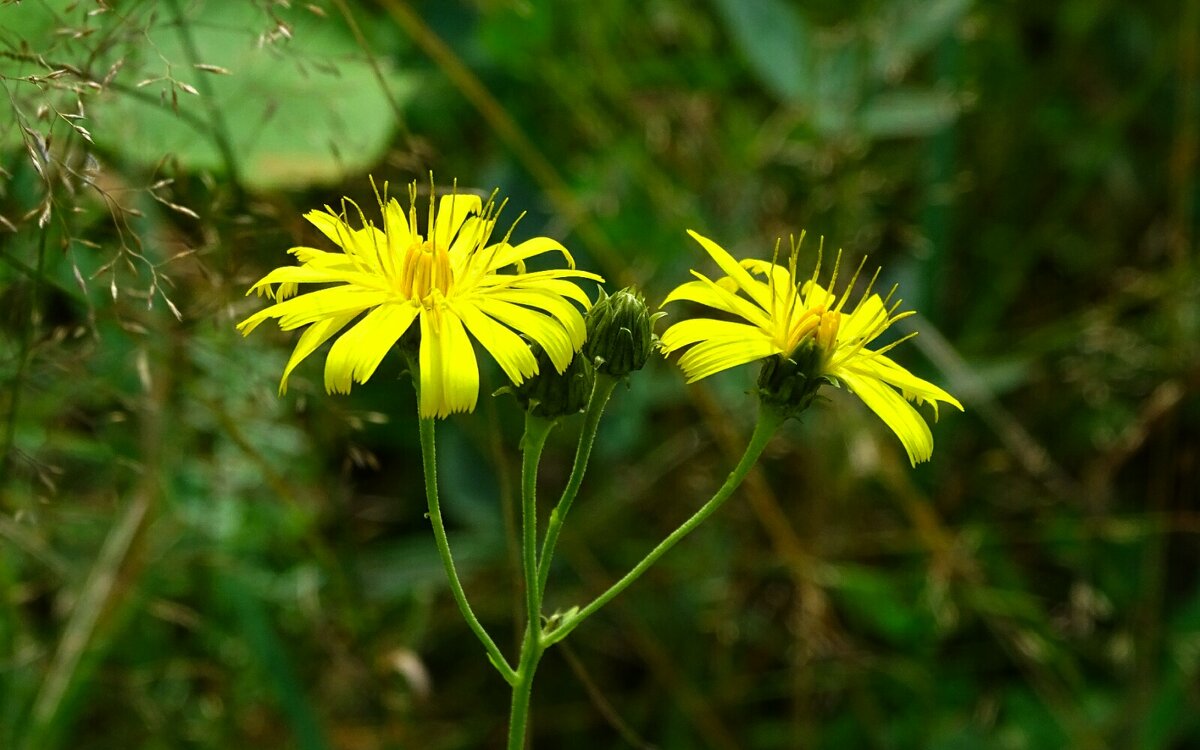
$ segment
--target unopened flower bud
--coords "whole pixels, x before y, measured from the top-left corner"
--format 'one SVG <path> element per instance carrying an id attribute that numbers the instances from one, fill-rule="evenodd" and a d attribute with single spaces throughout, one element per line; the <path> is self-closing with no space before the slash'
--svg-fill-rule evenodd
<path id="1" fill-rule="evenodd" d="M 810 406 L 821 386 L 833 383 L 828 377 L 821 374 L 822 350 L 810 339 L 802 344 L 788 356 L 780 354 L 769 357 L 764 362 L 757 381 L 757 391 L 761 402 L 788 417 L 796 417 Z"/>
<path id="2" fill-rule="evenodd" d="M 594 380 L 593 368 L 584 356 L 577 353 L 564 372 L 558 373 L 551 359 L 538 344 L 534 343 L 530 346 L 537 359 L 539 372 L 518 385 L 509 388 L 524 409 L 535 416 L 552 419 L 577 413 L 585 408 L 590 396 Z"/>
<path id="3" fill-rule="evenodd" d="M 641 369 L 647 361 L 653 346 L 652 324 L 655 316 L 651 315 L 642 295 L 633 287 L 629 287 L 609 296 L 601 289 L 600 297 L 589 311 L 586 319 L 587 337 L 582 353 L 594 364 L 597 372 L 619 378 Z"/>

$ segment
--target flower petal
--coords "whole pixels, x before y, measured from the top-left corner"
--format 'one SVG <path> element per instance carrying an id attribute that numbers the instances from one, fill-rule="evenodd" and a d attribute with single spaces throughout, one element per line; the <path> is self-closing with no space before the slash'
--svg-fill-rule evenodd
<path id="1" fill-rule="evenodd" d="M 528 377 L 538 372 L 537 362 L 526 342 L 510 329 L 485 315 L 471 302 L 452 303 L 453 311 L 458 314 L 468 330 L 481 344 L 497 362 L 514 385 L 519 385 Z"/>
<path id="2" fill-rule="evenodd" d="M 780 349 L 761 332 L 754 329 L 758 336 L 754 338 L 736 337 L 711 339 L 698 343 L 682 355 L 678 364 L 684 372 L 689 383 L 695 382 L 718 372 L 779 353 Z"/>
<path id="3" fill-rule="evenodd" d="M 693 237 L 710 255 L 726 275 L 730 277 L 761 307 L 765 310 L 769 310 L 771 306 L 771 300 L 770 289 L 767 284 L 754 279 L 728 252 L 711 240 L 689 229 L 688 234 Z"/>
<path id="4" fill-rule="evenodd" d="M 661 305 L 665 305 L 671 302 L 685 300 L 705 305 L 743 318 L 765 330 L 770 330 L 772 326 L 770 318 L 763 310 L 719 285 L 696 271 L 691 271 L 699 280 L 684 283 L 671 292 Z"/>
<path id="5" fill-rule="evenodd" d="M 575 265 L 573 258 L 567 249 L 559 242 L 547 237 L 536 237 L 514 246 L 506 243 L 500 243 L 487 248 L 483 255 L 490 258 L 487 267 L 487 271 L 494 271 L 505 267 L 509 265 L 521 263 L 529 258 L 548 252 L 558 252 L 563 256 L 567 263 L 569 269 L 574 269 Z"/>
<path id="6" fill-rule="evenodd" d="M 325 283 L 340 282 L 367 289 L 378 289 L 382 290 L 386 288 L 384 280 L 376 275 L 353 271 L 303 266 L 285 266 L 273 270 L 249 288 L 246 294 L 261 290 L 274 284 L 290 283 L 294 284 L 305 283 Z"/>
<path id="7" fill-rule="evenodd" d="M 858 343 L 857 339 L 866 337 L 864 343 L 869 343 L 889 326 L 883 325 L 887 318 L 887 312 L 883 305 L 882 300 L 877 294 L 873 294 L 864 300 L 848 315 L 844 315 L 837 336 L 839 344 L 843 343 L 848 345 Z"/>
<path id="8" fill-rule="evenodd" d="M 586 328 L 583 316 L 571 302 L 557 295 L 538 287 L 532 288 L 512 288 L 494 291 L 489 297 L 530 307 L 534 307 L 547 313 L 561 324 L 571 340 L 572 346 L 577 350 L 582 346 L 586 338 Z"/>
<path id="9" fill-rule="evenodd" d="M 938 401 L 945 402 L 963 411 L 961 403 L 946 391 L 927 381 L 916 376 L 885 355 L 863 352 L 861 356 L 854 357 L 844 365 L 845 369 L 878 379 L 900 389 L 907 398 L 914 398 L 930 403 L 933 407 L 936 419 Z"/>
<path id="10" fill-rule="evenodd" d="M 303 265 L 315 268 L 331 269 L 342 268 L 353 271 L 359 269 L 354 257 L 343 252 L 337 253 L 327 252 L 314 248 L 300 246 L 289 248 L 288 252 L 297 258 Z"/>
<path id="11" fill-rule="evenodd" d="M 479 195 L 454 193 L 441 197 L 435 216 L 434 223 L 433 240 L 438 246 L 448 249 L 459 230 L 470 215 L 481 213 L 482 201 Z"/>
<path id="12" fill-rule="evenodd" d="M 486 220 L 480 216 L 470 216 L 459 229 L 448 251 L 452 258 L 461 261 L 474 259 L 475 251 L 482 247 L 491 235 L 496 223 L 494 219 Z"/>
<path id="13" fill-rule="evenodd" d="M 390 349 L 409 327 L 420 311 L 420 307 L 413 304 L 392 303 L 382 305 L 373 310 L 333 344 L 326 361 L 325 376 L 325 389 L 331 393 L 349 393 L 352 381 L 364 383 L 370 378 Z"/>
<path id="14" fill-rule="evenodd" d="M 287 388 L 287 381 L 292 371 L 306 358 L 322 344 L 342 329 L 360 313 L 353 312 L 346 314 L 328 318 L 315 322 L 302 333 L 294 349 L 284 370 L 279 387 L 279 395 L 285 395 Z"/>
<path id="15" fill-rule="evenodd" d="M 266 319 L 278 318 L 280 330 L 291 330 L 327 318 L 364 310 L 387 301 L 393 295 L 389 292 L 364 289 L 360 287 L 350 285 L 314 291 L 270 306 L 254 314 L 237 325 L 238 330 L 247 335 Z"/>
<path id="16" fill-rule="evenodd" d="M 660 337 L 663 353 L 668 354 L 678 349 L 706 339 L 728 338 L 757 339 L 764 339 L 764 332 L 754 326 L 743 323 L 702 318 L 695 318 L 681 321 L 670 326 Z"/>
<path id="17" fill-rule="evenodd" d="M 433 314 L 421 315 L 421 341 L 419 359 L 421 389 L 419 411 L 422 418 L 444 418 L 452 413 L 472 411 L 476 405 L 478 394 L 478 366 L 473 349 L 460 320 L 451 310 L 444 308 L 437 313 L 437 327 L 431 321 Z"/>
<path id="18" fill-rule="evenodd" d="M 485 314 L 528 336 L 542 346 L 559 373 L 563 372 L 569 364 L 576 350 L 569 335 L 555 319 L 514 304 L 488 296 L 476 300 L 477 307 Z"/>
<path id="19" fill-rule="evenodd" d="M 924 420 L 912 405 L 888 385 L 872 376 L 846 371 L 838 375 L 839 380 L 861 399 L 872 411 L 876 413 L 897 436 L 905 448 L 912 465 L 928 460 L 932 456 L 933 443 L 932 433 Z"/>

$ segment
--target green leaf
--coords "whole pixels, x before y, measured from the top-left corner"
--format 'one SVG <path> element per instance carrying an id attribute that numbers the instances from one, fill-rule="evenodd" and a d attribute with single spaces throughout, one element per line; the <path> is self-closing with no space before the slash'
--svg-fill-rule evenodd
<path id="1" fill-rule="evenodd" d="M 865 105 L 859 115 L 859 126 L 864 135 L 872 138 L 913 137 L 930 135 L 952 122 L 957 116 L 959 109 L 957 102 L 948 93 L 932 90 L 914 90 L 892 91 L 878 95 Z"/>
<path id="2" fill-rule="evenodd" d="M 261 189 L 331 182 L 369 167 L 380 158 L 396 126 L 396 115 L 364 55 L 342 27 L 302 12 L 276 8 L 274 13 L 289 20 L 292 38 L 263 42 L 258 32 L 270 32 L 270 22 L 252 4 L 207 2 L 186 24 L 196 48 L 197 63 L 210 68 L 194 68 L 174 23 L 161 24 L 150 31 L 151 44 L 163 61 L 149 56 L 117 77 L 126 87 L 152 95 L 149 100 L 113 91 L 93 107 L 95 141 L 137 164 L 152 168 L 167 154 L 174 155 L 185 168 L 223 172 L 226 165 L 218 145 L 219 128 L 225 128 L 241 180 L 249 187 Z M 386 83 L 397 100 L 407 99 L 412 89 L 409 77 L 385 70 Z"/>
<path id="3" fill-rule="evenodd" d="M 782 100 L 806 100 L 812 91 L 812 47 L 811 32 L 807 21 L 791 6 L 779 0 L 757 0 L 753 2 L 742 0 L 713 0 L 736 44 L 763 85 Z"/>
<path id="4" fill-rule="evenodd" d="M 908 69 L 916 57 L 930 49 L 950 32 L 970 8 L 971 0 L 921 0 L 894 5 L 892 12 L 883 16 L 879 31 L 880 41 L 877 47 L 873 68 L 877 76 L 882 79 L 896 79 Z"/>

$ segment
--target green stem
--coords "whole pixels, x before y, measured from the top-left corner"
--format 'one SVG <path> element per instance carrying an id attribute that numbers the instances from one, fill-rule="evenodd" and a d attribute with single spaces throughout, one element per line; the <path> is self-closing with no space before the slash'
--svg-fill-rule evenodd
<path id="1" fill-rule="evenodd" d="M 555 423 L 527 413 L 522 441 L 522 554 L 524 583 L 526 595 L 527 617 L 526 631 L 513 688 L 509 727 L 508 750 L 523 750 L 535 671 L 544 649 L 541 639 L 541 593 L 537 583 L 537 518 L 536 495 L 538 465 L 547 439 Z"/>
<path id="2" fill-rule="evenodd" d="M 450 549 L 440 508 L 437 483 L 435 436 L 435 424 L 433 419 L 419 418 L 420 440 L 429 514 L 438 551 L 446 573 L 454 599 L 468 625 L 484 646 L 490 661 L 511 686 L 517 683 L 518 675 L 509 664 L 477 618 L 470 606 L 456 571 Z"/>
<path id="3" fill-rule="evenodd" d="M 543 646 L 549 646 L 561 640 L 586 619 L 622 592 L 676 544 L 712 515 L 733 493 L 762 453 L 771 437 L 782 422 L 783 417 L 773 410 L 760 406 L 758 420 L 742 458 L 713 497 L 658 545 L 628 573 L 592 602 L 574 614 L 565 618 L 557 628 L 543 636 Z"/>
<path id="4" fill-rule="evenodd" d="M 550 515 L 546 536 L 543 542 L 538 565 L 538 590 L 540 595 L 544 596 L 556 544 L 565 518 L 580 488 L 587 467 L 597 430 L 606 405 L 617 382 L 615 378 L 597 373 L 588 403 L 571 473 L 558 504 Z"/>
<path id="5" fill-rule="evenodd" d="M 522 554 L 524 583 L 526 591 L 527 619 L 528 627 L 537 632 L 540 627 L 540 616 L 541 596 L 537 581 L 537 523 L 536 492 L 538 467 L 544 446 L 554 423 L 527 413 L 525 432 L 522 442 Z"/>
<path id="6" fill-rule="evenodd" d="M 526 728 L 528 723 L 529 709 L 535 672 L 546 646 L 540 641 L 540 626 L 531 623 L 527 629 L 513 690 L 510 715 L 507 750 L 524 750 L 526 742 Z"/>

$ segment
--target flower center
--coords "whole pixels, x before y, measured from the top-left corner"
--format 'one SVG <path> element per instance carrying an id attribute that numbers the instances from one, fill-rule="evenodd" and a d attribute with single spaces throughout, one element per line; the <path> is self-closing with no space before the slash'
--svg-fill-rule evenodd
<path id="1" fill-rule="evenodd" d="M 810 340 L 823 354 L 827 358 L 831 355 L 836 345 L 837 336 L 842 316 L 840 312 L 827 310 L 824 305 L 818 305 L 803 312 L 797 321 L 784 334 L 779 342 L 784 352 L 793 352 Z"/>
<path id="2" fill-rule="evenodd" d="M 814 336 L 817 345 L 824 353 L 827 358 L 835 348 L 842 313 L 835 311 L 827 311 L 821 310 Z"/>
<path id="3" fill-rule="evenodd" d="M 399 287 L 400 292 L 410 299 L 424 301 L 435 288 L 444 295 L 449 293 L 454 281 L 447 251 L 430 240 L 410 245 L 406 252 Z"/>

